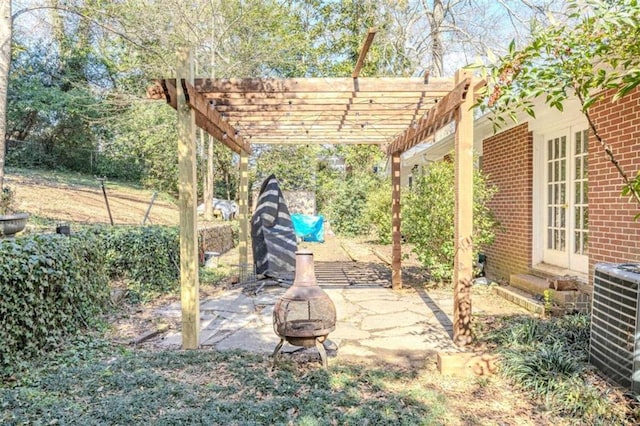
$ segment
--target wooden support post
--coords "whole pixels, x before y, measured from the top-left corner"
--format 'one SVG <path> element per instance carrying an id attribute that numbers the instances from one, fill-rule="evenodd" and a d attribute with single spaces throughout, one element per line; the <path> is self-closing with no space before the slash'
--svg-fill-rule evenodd
<path id="1" fill-rule="evenodd" d="M 243 151 L 240 154 L 239 172 L 240 176 L 239 189 L 239 262 L 241 266 L 246 264 L 248 268 L 248 231 L 249 227 L 248 206 L 248 154 Z"/>
<path id="2" fill-rule="evenodd" d="M 187 104 L 182 84 L 177 84 L 178 146 L 179 190 L 180 240 L 180 273 L 182 317 L 182 345 L 184 349 L 196 349 L 199 345 L 199 296 L 198 253 L 196 203 L 197 199 L 196 178 L 196 152 L 195 148 L 196 136 L 195 114 Z M 192 59 L 191 50 L 184 47 L 177 50 L 177 81 L 184 79 L 193 80 Z"/>
<path id="3" fill-rule="evenodd" d="M 205 193 L 204 197 L 205 207 L 205 219 L 209 221 L 213 220 L 213 208 L 212 201 L 214 194 L 214 175 L 213 160 L 214 150 L 213 152 L 214 139 L 212 135 L 208 135 L 207 142 L 207 153 L 206 172 L 205 174 L 206 178 Z"/>
<path id="4" fill-rule="evenodd" d="M 392 252 L 392 289 L 397 290 L 402 289 L 401 260 L 401 207 L 400 203 L 401 171 L 401 162 L 400 151 L 392 154 L 391 160 L 392 170 L 392 238 L 393 243 Z"/>
<path id="5" fill-rule="evenodd" d="M 473 261 L 472 257 L 473 247 L 472 233 L 473 221 L 473 113 L 470 109 L 473 103 L 473 95 L 470 91 L 458 109 L 456 116 L 457 124 L 455 134 L 455 247 L 454 270 L 454 304 L 453 337 L 455 343 L 459 345 L 469 345 L 472 340 L 471 320 L 472 315 L 471 304 L 471 287 L 473 275 Z M 472 75 L 468 71 L 459 70 L 456 74 L 456 85 Z"/>

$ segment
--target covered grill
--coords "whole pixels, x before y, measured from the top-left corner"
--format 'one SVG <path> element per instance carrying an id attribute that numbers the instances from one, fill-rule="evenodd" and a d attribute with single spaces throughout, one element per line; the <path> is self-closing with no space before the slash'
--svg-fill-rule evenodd
<path id="1" fill-rule="evenodd" d="M 319 351 L 323 366 L 327 368 L 327 358 L 323 343 L 329 333 L 335 330 L 336 318 L 336 312 L 334 304 L 327 294 L 318 286 L 315 275 L 313 259 L 313 253 L 307 250 L 296 251 L 296 266 L 294 283 L 275 304 L 273 316 L 274 331 L 281 339 L 272 356 L 276 357 L 285 341 L 295 346 L 311 347 L 315 345 Z"/>

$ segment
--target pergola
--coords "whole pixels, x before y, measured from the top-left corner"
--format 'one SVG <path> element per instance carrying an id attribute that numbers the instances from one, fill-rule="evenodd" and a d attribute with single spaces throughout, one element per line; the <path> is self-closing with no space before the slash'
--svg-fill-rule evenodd
<path id="1" fill-rule="evenodd" d="M 239 239 L 240 265 L 248 262 L 248 157 L 254 144 L 378 144 L 391 159 L 392 191 L 392 289 L 402 288 L 401 265 L 401 241 L 400 176 L 401 154 L 419 143 L 432 139 L 438 129 L 455 120 L 455 179 L 456 191 L 455 224 L 454 313 L 453 336 L 456 343 L 464 345 L 471 341 L 471 308 L 470 289 L 472 278 L 472 182 L 473 160 L 473 116 L 471 108 L 475 86 L 470 73 L 460 69 L 454 78 L 361 78 L 359 74 L 376 30 L 370 30 L 361 50 L 351 78 L 293 78 L 289 79 L 257 78 L 226 79 L 194 78 L 191 54 L 187 48 L 177 50 L 177 79 L 159 79 L 149 92 L 151 99 L 164 99 L 177 111 L 179 167 L 182 330 L 184 348 L 197 348 L 199 344 L 199 295 L 196 214 L 197 202 L 195 136 L 196 126 L 204 130 L 240 156 L 239 215 L 240 228 Z"/>

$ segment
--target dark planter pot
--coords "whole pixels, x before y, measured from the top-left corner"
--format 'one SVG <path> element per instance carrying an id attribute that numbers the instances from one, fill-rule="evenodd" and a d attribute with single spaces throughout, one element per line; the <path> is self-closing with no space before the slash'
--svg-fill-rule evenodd
<path id="1" fill-rule="evenodd" d="M 10 237 L 17 233 L 21 231 L 25 228 L 29 214 L 27 213 L 15 213 L 17 214 L 5 215 L 0 215 L 0 237 Z"/>

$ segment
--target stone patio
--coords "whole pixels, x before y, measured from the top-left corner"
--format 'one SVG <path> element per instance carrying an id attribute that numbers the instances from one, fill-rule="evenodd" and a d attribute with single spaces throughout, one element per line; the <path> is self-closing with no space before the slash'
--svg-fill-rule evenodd
<path id="1" fill-rule="evenodd" d="M 336 306 L 337 316 L 336 330 L 330 334 L 326 343 L 330 358 L 372 360 L 411 364 L 422 363 L 439 351 L 459 351 L 451 341 L 453 305 L 452 295 L 447 292 L 428 293 L 410 288 L 394 291 L 390 287 L 389 270 L 380 262 L 374 262 L 370 256 L 363 262 L 353 261 L 338 244 L 336 238 L 316 250 L 321 252 L 316 258 L 316 274 L 319 285 L 325 290 Z M 272 282 L 255 293 L 259 285 L 240 285 L 236 288 L 226 291 L 214 299 L 203 300 L 200 305 L 201 323 L 200 343 L 202 347 L 210 347 L 217 350 L 242 350 L 271 354 L 280 340 L 273 330 L 272 319 L 274 305 L 287 288 Z M 164 347 L 177 348 L 181 347 L 181 333 L 175 331 L 167 334 L 157 343 Z M 315 348 L 304 349 L 287 344 L 282 349 L 282 354 L 305 354 L 320 358 Z M 158 315 L 180 317 L 180 303 L 176 302 L 157 311 Z M 332 253 L 333 260 L 322 261 L 322 253 Z M 351 252 L 363 251 L 361 246 Z"/>

